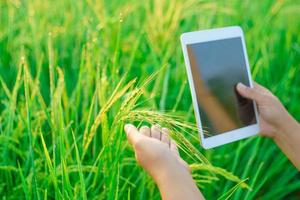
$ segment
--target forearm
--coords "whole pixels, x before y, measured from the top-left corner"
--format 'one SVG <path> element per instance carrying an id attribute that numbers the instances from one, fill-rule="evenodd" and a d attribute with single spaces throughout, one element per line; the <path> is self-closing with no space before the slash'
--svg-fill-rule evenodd
<path id="1" fill-rule="evenodd" d="M 290 116 L 287 122 L 283 122 L 284 125 L 278 130 L 278 132 L 274 138 L 274 140 L 276 143 L 295 166 L 300 172 L 300 155 L 299 157 L 300 149 L 300 124 L 294 119 Z"/>
<path id="2" fill-rule="evenodd" d="M 180 168 L 173 166 L 175 167 L 170 167 L 168 171 L 163 171 L 165 170 L 160 171 L 159 175 L 155 177 L 154 176 L 155 181 L 157 184 L 161 194 L 163 200 L 182 200 L 180 199 L 199 200 L 204 199 L 204 198 L 199 190 L 196 185 L 189 171 L 182 167 L 178 167 Z"/>

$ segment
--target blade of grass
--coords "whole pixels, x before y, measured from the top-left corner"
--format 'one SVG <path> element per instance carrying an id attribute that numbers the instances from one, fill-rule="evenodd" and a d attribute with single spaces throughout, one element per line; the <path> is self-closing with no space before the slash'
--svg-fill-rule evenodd
<path id="1" fill-rule="evenodd" d="M 81 190 L 82 199 L 86 200 L 87 198 L 86 192 L 86 188 L 83 175 L 82 166 L 82 165 L 78 149 L 76 142 L 75 136 L 73 131 L 72 130 L 73 143 L 74 141 L 76 156 L 77 166 L 78 168 L 80 180 Z"/>

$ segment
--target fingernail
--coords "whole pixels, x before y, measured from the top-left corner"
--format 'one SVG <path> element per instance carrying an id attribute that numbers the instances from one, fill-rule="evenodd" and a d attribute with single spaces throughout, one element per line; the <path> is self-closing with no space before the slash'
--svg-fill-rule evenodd
<path id="1" fill-rule="evenodd" d="M 129 132 L 130 128 L 131 128 L 131 124 L 126 124 L 124 127 L 125 132 Z"/>
<path id="2" fill-rule="evenodd" d="M 240 83 L 237 84 L 237 87 L 242 90 L 244 90 L 247 86 L 240 82 Z"/>
<path id="3" fill-rule="evenodd" d="M 160 129 L 162 127 L 158 124 L 155 124 L 154 127 Z"/>

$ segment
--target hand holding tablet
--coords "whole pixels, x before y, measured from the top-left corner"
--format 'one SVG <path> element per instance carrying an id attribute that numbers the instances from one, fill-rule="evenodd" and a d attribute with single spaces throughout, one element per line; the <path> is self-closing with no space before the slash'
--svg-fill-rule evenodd
<path id="1" fill-rule="evenodd" d="M 257 134 L 259 131 L 258 115 L 255 102 L 240 96 L 236 89 L 236 85 L 240 82 L 248 86 L 252 87 L 251 77 L 245 43 L 243 33 L 240 27 L 230 27 L 185 33 L 181 36 L 181 40 L 184 57 L 187 70 L 196 118 L 203 147 L 207 149 L 238 140 Z"/>

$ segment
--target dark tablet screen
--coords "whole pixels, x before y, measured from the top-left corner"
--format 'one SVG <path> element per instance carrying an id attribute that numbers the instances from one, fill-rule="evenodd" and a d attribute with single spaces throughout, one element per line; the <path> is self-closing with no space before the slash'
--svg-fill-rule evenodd
<path id="1" fill-rule="evenodd" d="M 256 120 L 253 101 L 241 97 L 236 91 L 235 87 L 237 83 L 241 82 L 248 86 L 249 86 L 249 81 L 245 58 L 243 50 L 242 41 L 240 37 L 232 38 L 191 44 L 187 45 L 187 49 L 193 78 L 196 95 L 200 113 L 202 126 L 204 131 L 204 136 L 207 137 L 247 126 L 256 123 Z"/>

